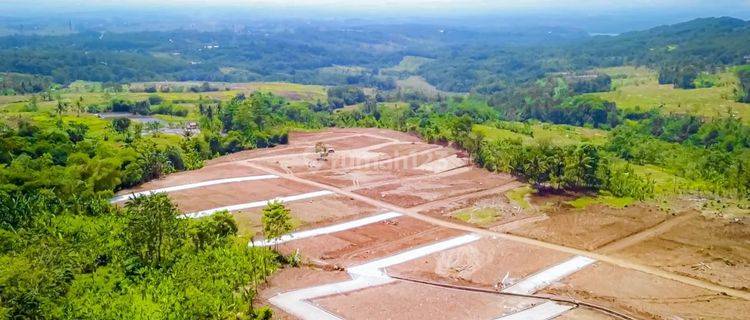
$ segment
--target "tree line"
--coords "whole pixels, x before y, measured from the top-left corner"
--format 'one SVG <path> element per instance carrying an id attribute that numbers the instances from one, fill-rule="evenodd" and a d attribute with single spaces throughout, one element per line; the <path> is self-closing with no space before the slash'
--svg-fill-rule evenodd
<path id="1" fill-rule="evenodd" d="M 176 208 L 164 194 L 136 198 L 119 207 L 108 203 L 114 191 L 139 184 L 175 171 L 200 168 L 205 160 L 222 154 L 287 142 L 287 127 L 321 127 L 321 117 L 305 105 L 289 103 L 270 94 L 255 93 L 248 96 L 240 95 L 225 103 L 201 102 L 200 119 L 205 125 L 199 135 L 164 140 L 157 134 L 144 135 L 141 123 L 114 118 L 106 129 L 92 129 L 88 120 L 61 112 L 35 113 L 33 117 L 4 117 L 0 127 L 0 278 L 0 318 L 154 319 L 197 318 L 271 319 L 271 310 L 253 305 L 257 288 L 286 258 L 262 248 L 248 248 L 246 240 L 237 235 L 237 225 L 229 214 L 221 213 L 199 220 L 178 219 Z M 265 209 L 264 228 L 267 238 L 274 238 L 291 230 L 289 212 L 279 203 Z"/>

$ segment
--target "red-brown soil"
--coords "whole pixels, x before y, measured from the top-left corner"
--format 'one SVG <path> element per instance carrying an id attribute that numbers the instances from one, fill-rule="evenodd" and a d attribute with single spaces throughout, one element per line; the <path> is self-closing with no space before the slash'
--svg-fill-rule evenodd
<path id="1" fill-rule="evenodd" d="M 314 181 L 341 188 L 353 188 L 386 181 L 394 181 L 402 178 L 418 176 L 423 174 L 423 172 L 414 170 L 407 170 L 398 172 L 394 172 L 389 170 L 384 170 L 363 168 L 361 169 L 346 169 L 317 173 L 313 172 L 304 175 L 305 178 Z"/>
<path id="2" fill-rule="evenodd" d="M 298 230 L 315 228 L 375 214 L 382 210 L 365 203 L 340 195 L 330 195 L 328 196 L 289 202 L 284 205 L 290 210 L 293 221 Z M 254 208 L 237 212 L 233 214 L 237 222 L 240 234 L 258 235 L 261 229 L 262 208 Z"/>
<path id="3" fill-rule="evenodd" d="M 501 281 L 505 278 L 505 285 L 511 285 L 534 273 L 567 260 L 571 255 L 500 239 L 483 238 L 478 241 L 394 266 L 388 268 L 388 274 L 407 278 L 445 283 L 453 283 L 478 287 L 502 289 Z"/>
<path id="4" fill-rule="evenodd" d="M 330 283 L 346 281 L 351 279 L 349 275 L 344 271 L 338 271 L 330 270 L 326 271 L 319 269 L 307 267 L 300 267 L 298 268 L 285 268 L 278 271 L 269 278 L 267 283 L 259 293 L 257 300 L 261 303 L 280 293 L 291 291 L 314 286 Z M 297 319 L 297 318 L 270 304 L 269 305 L 273 311 L 273 319 Z"/>
<path id="5" fill-rule="evenodd" d="M 174 201 L 182 212 L 192 212 L 239 204 L 272 199 L 278 197 L 287 196 L 316 191 L 320 190 L 304 184 L 284 179 L 273 179 L 269 180 L 265 180 L 231 183 L 209 186 L 201 188 L 183 190 L 175 192 L 169 193 L 170 198 Z"/>
<path id="6" fill-rule="evenodd" d="M 736 289 L 750 291 L 750 226 L 750 218 L 739 219 L 711 218 L 696 215 L 691 218 L 673 227 L 664 233 L 625 248 L 613 255 L 643 264 L 655 266 L 670 271 L 692 277 L 705 280 Z"/>
<path id="7" fill-rule="evenodd" d="M 383 286 L 373 287 L 353 292 L 315 299 L 313 302 L 345 319 L 409 319 L 413 320 L 422 319 L 436 320 L 443 319 L 492 319 L 518 311 L 543 301 L 535 299 L 501 296 L 493 294 L 459 290 L 414 283 L 397 281 Z"/>
<path id="8" fill-rule="evenodd" d="M 394 140 L 414 142 L 422 142 L 419 138 L 412 134 L 395 131 L 391 130 L 374 128 L 328 128 L 323 131 L 311 132 L 292 132 L 289 134 L 290 140 L 293 143 L 299 142 L 304 143 L 312 142 L 313 144 L 317 141 L 323 139 L 334 137 L 354 135 L 372 135 Z"/>
<path id="9" fill-rule="evenodd" d="M 400 217 L 393 219 L 376 223 L 357 228 L 321 236 L 293 241 L 280 246 L 281 252 L 290 253 L 298 250 L 304 259 L 308 259 L 321 263 L 346 267 L 389 256 L 405 250 L 428 244 L 463 234 L 463 232 L 430 225 L 424 222 L 409 217 Z"/>
<path id="10" fill-rule="evenodd" d="M 481 169 L 472 169 L 474 170 L 462 171 L 457 174 L 437 177 L 425 177 L 424 179 L 412 180 L 405 184 L 398 183 L 388 184 L 370 188 L 366 187 L 356 191 L 357 193 L 403 207 L 412 207 L 441 199 L 463 195 L 488 189 L 506 184 L 514 179 L 511 176 L 491 173 Z"/>
<path id="11" fill-rule="evenodd" d="M 746 319 L 750 308 L 750 301 L 728 296 L 722 294 L 636 271 L 617 267 L 602 263 L 598 263 L 571 275 L 558 284 L 554 284 L 543 291 L 547 293 L 577 299 L 614 309 L 642 319 L 661 319 L 665 320 L 680 319 Z"/>
<path id="12" fill-rule="evenodd" d="M 380 153 L 384 155 L 388 159 L 411 155 L 411 154 L 419 152 L 430 149 L 435 149 L 437 146 L 424 143 L 417 143 L 413 142 L 411 143 L 402 143 L 389 145 L 385 146 L 371 150 L 373 152 Z M 455 153 L 455 150 L 446 149 L 440 149 L 449 154 Z M 437 157 L 431 160 L 437 160 Z"/>
<path id="13" fill-rule="evenodd" d="M 290 133 L 290 145 L 266 149 L 245 151 L 208 161 L 204 169 L 171 175 L 122 193 L 235 177 L 268 174 L 247 165 L 258 164 L 283 172 L 292 172 L 302 178 L 355 191 L 359 194 L 436 217 L 452 219 L 457 210 L 495 210 L 498 214 L 478 226 L 586 250 L 597 250 L 627 260 L 741 290 L 750 288 L 750 221 L 746 218 L 729 220 L 696 216 L 678 220 L 652 205 L 636 204 L 619 210 L 597 204 L 577 210 L 565 203 L 579 195 L 534 194 L 529 197 L 534 210 L 523 210 L 510 203 L 503 193 L 504 187 L 519 183 L 509 176 L 471 167 L 462 167 L 456 149 L 423 143 L 413 135 L 381 129 L 332 129 L 319 132 Z M 750 310 L 750 302 L 649 274 L 599 262 L 568 277 L 542 292 L 591 302 L 647 319 L 744 319 Z M 347 319 L 411 318 L 418 319 L 492 319 L 509 313 L 538 300 L 507 297 L 448 289 L 398 280 L 392 284 L 317 299 L 313 302 Z M 484 238 L 479 241 L 387 268 L 390 275 L 431 281 L 494 288 L 507 276 L 507 284 L 565 260 L 571 256 L 556 251 L 499 239 Z M 432 225 L 412 218 L 402 217 L 333 234 L 293 241 L 279 246 L 284 254 L 299 250 L 303 257 L 328 266 L 349 266 L 366 262 L 465 233 Z M 191 212 L 320 190 L 302 183 L 283 179 L 274 179 L 217 185 L 169 193 L 183 212 Z M 287 203 L 298 230 L 320 227 L 381 213 L 385 210 L 339 194 Z M 351 279 L 345 272 L 298 268 L 282 269 L 271 279 L 258 298 L 263 301 L 280 292 Z M 261 207 L 234 213 L 242 235 L 255 236 L 260 227 Z M 594 310 L 576 308 L 558 319 L 612 319 Z M 336 149 L 326 162 L 309 165 L 315 159 L 314 144 L 320 141 Z M 683 212 L 691 206 L 669 205 L 676 212 Z M 281 310 L 275 310 L 274 318 L 291 318 Z"/>
<path id="14" fill-rule="evenodd" d="M 509 231 L 513 234 L 586 250 L 594 250 L 609 243 L 654 226 L 665 220 L 668 216 L 664 213 L 651 206 L 643 205 L 630 206 L 622 209 L 611 208 L 603 205 L 592 205 L 584 209 L 564 208 L 548 213 L 549 219 L 534 222 Z"/>
<path id="15" fill-rule="evenodd" d="M 432 152 L 419 154 L 411 156 L 395 161 L 384 161 L 380 160 L 348 165 L 344 165 L 338 169 L 322 171 L 315 171 L 303 174 L 304 178 L 338 187 L 355 187 L 367 186 L 373 184 L 380 184 L 384 182 L 395 182 L 401 179 L 427 175 L 431 172 L 417 169 L 418 166 L 452 155 L 447 149 L 441 149 Z"/>
<path id="16" fill-rule="evenodd" d="M 328 173 L 332 171 L 350 170 L 358 168 L 372 169 L 393 171 L 408 170 L 427 162 L 449 155 L 450 151 L 446 151 L 423 154 L 425 150 L 436 147 L 424 144 L 397 143 L 372 150 L 365 148 L 360 148 L 349 150 L 338 149 L 324 160 L 320 160 L 318 154 L 314 153 L 312 147 L 308 153 L 293 156 L 277 157 L 259 160 L 260 164 L 278 171 L 293 172 L 299 174 L 307 174 L 313 176 Z M 364 139 L 370 139 L 366 135 Z"/>
<path id="17" fill-rule="evenodd" d="M 340 151 L 329 156 L 324 160 L 320 160 L 318 154 L 312 153 L 301 154 L 280 158 L 258 160 L 258 163 L 263 166 L 281 172 L 291 172 L 299 174 L 308 173 L 313 173 L 325 170 L 340 169 L 364 165 L 378 161 L 383 159 L 382 155 L 374 152 L 368 151 L 355 152 L 351 151 Z"/>
<path id="18" fill-rule="evenodd" d="M 261 175 L 266 175 L 266 173 L 253 168 L 248 167 L 241 164 L 224 164 L 222 165 L 207 166 L 198 170 L 188 171 L 171 174 L 162 178 L 148 182 L 136 187 L 118 192 L 118 194 L 128 194 L 134 192 L 138 192 L 167 187 L 176 186 L 212 180 L 239 177 Z"/>
<path id="19" fill-rule="evenodd" d="M 273 157 L 287 155 L 293 155 L 303 153 L 314 153 L 314 146 L 301 146 L 283 145 L 270 148 L 247 150 L 227 155 L 207 161 L 205 165 L 210 166 L 230 162 L 258 159 L 258 158 Z"/>
<path id="20" fill-rule="evenodd" d="M 387 143 L 392 141 L 392 140 L 363 135 L 352 138 L 346 138 L 327 141 L 322 143 L 329 148 L 333 148 L 334 151 L 345 150 L 357 149 L 365 147 L 370 146 Z"/>
<path id="21" fill-rule="evenodd" d="M 373 137 L 352 132 L 346 133 L 339 137 L 329 132 L 317 132 L 313 133 L 308 133 L 290 134 L 290 138 L 297 136 L 305 137 L 305 140 L 290 140 L 290 145 L 282 145 L 270 148 L 255 149 L 242 151 L 211 160 L 207 161 L 207 165 L 211 165 L 235 161 L 250 160 L 269 157 L 278 158 L 285 156 L 292 156 L 298 154 L 307 154 L 312 157 L 316 158 L 314 147 L 317 141 L 322 141 L 327 147 L 332 147 L 337 151 L 342 151 L 355 149 L 392 142 L 390 139 Z"/>

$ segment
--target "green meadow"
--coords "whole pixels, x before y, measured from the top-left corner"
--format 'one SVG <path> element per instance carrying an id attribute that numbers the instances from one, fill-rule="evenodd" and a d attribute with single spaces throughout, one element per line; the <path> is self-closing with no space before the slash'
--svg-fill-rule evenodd
<path id="1" fill-rule="evenodd" d="M 731 113 L 742 118 L 745 123 L 750 123 L 750 104 L 741 103 L 734 101 L 735 78 L 730 71 L 714 75 L 715 81 L 715 86 L 707 88 L 685 89 L 676 89 L 671 85 L 658 85 L 658 73 L 652 69 L 629 67 L 601 68 L 597 70 L 611 76 L 613 91 L 593 94 L 607 100 L 615 102 L 619 108 L 626 110 L 647 110 L 659 107 L 664 113 L 691 114 L 710 118 L 726 116 Z"/>

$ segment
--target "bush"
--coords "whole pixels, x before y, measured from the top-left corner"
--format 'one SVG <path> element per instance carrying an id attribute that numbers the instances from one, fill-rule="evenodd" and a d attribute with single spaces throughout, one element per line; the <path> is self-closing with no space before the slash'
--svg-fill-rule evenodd
<path id="1" fill-rule="evenodd" d="M 327 94 L 330 106 L 331 104 L 335 108 L 341 108 L 347 105 L 351 105 L 364 102 L 366 98 L 364 91 L 360 88 L 355 86 L 341 86 L 339 87 L 332 87 L 327 90 Z"/>
<path id="2" fill-rule="evenodd" d="M 133 102 L 122 99 L 114 99 L 110 101 L 109 108 L 112 112 L 132 112 L 134 106 Z"/>
<path id="3" fill-rule="evenodd" d="M 176 106 L 171 103 L 167 102 L 159 105 L 153 106 L 151 108 L 151 113 L 156 114 L 171 115 L 175 116 L 184 117 L 188 115 L 188 109 L 184 107 L 180 106 Z"/>
<path id="4" fill-rule="evenodd" d="M 113 119 L 111 123 L 112 125 L 113 130 L 114 130 L 119 133 L 123 133 L 127 131 L 130 127 L 132 121 L 128 118 L 124 118 L 120 117 L 122 118 L 117 118 Z"/>
<path id="5" fill-rule="evenodd" d="M 640 200 L 644 200 L 654 196 L 654 181 L 647 177 L 643 177 L 637 174 L 629 164 L 624 166 L 614 166 L 609 169 L 608 179 L 605 181 L 605 188 L 615 196 L 620 197 L 629 197 Z"/>
<path id="6" fill-rule="evenodd" d="M 736 74 L 739 80 L 736 90 L 736 96 L 738 102 L 750 103 L 750 65 L 740 67 L 736 69 Z"/>
<path id="7" fill-rule="evenodd" d="M 148 96 L 148 102 L 153 106 L 162 104 L 164 101 L 164 99 L 160 96 L 156 94 L 155 94 Z"/>

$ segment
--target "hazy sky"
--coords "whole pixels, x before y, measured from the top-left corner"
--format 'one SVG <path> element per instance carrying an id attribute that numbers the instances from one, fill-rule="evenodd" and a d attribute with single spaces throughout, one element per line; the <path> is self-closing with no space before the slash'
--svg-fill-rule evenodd
<path id="1" fill-rule="evenodd" d="M 281 19 L 347 19 L 351 18 L 377 22 L 407 21 L 414 22 L 420 19 L 447 23 L 454 18 L 462 23 L 485 24 L 502 23 L 513 25 L 521 22 L 576 27 L 591 32 L 618 33 L 633 30 L 640 30 L 659 25 L 675 23 L 701 17 L 731 16 L 750 20 L 750 0 L 612 0 L 608 1 L 572 0 L 20 0 L 0 0 L 0 22 L 27 18 L 48 20 L 50 16 L 63 19 L 106 18 L 123 20 L 144 19 L 155 19 L 159 17 L 176 16 L 187 22 L 194 23 L 200 21 L 222 22 L 272 18 Z M 124 15 L 123 10 L 132 11 Z"/>
<path id="2" fill-rule="evenodd" d="M 682 0 L 619 0 L 603 1 L 581 0 L 577 1 L 569 0 L 407 0 L 284 0 L 160 0 L 92 0 L 1 0 L 0 7 L 31 8 L 57 7 L 71 10 L 91 8 L 133 6 L 140 7 L 153 7 L 159 5 L 220 7 L 225 6 L 297 8 L 312 7 L 320 9 L 335 9 L 348 11 L 359 10 L 369 10 L 392 11 L 407 9 L 413 10 L 442 11 L 448 12 L 456 10 L 465 11 L 481 11 L 490 10 L 497 11 L 558 10 L 563 9 L 584 11 L 588 10 L 607 11 L 630 9 L 662 9 L 666 10 L 690 7 L 699 8 L 709 8 L 716 11 L 726 11 L 726 15 L 739 8 L 750 8 L 750 0 L 716 0 L 712 1 Z"/>

